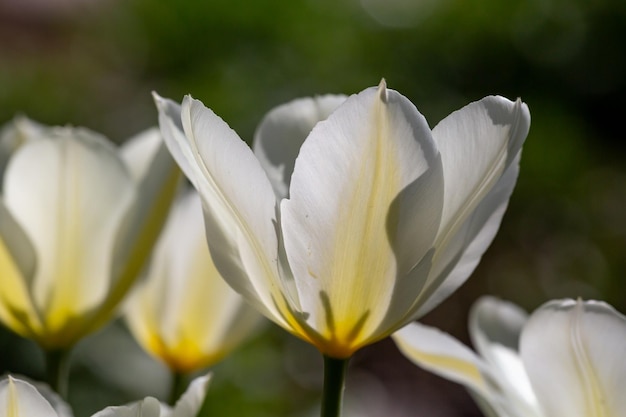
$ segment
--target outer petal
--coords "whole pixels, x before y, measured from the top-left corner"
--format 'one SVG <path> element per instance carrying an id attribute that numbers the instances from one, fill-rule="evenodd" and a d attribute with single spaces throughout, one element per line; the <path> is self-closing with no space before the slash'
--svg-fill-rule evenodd
<path id="1" fill-rule="evenodd" d="M 149 175 L 151 166 L 160 149 L 164 146 L 160 131 L 157 127 L 146 130 L 127 140 L 121 147 L 120 152 L 122 157 L 132 176 L 136 182 L 140 182 L 144 178 Z"/>
<path id="2" fill-rule="evenodd" d="M 133 178 L 136 188 L 136 194 L 117 232 L 114 245 L 111 272 L 111 287 L 106 300 L 97 313 L 94 326 L 102 325 L 108 321 L 118 304 L 138 277 L 150 254 L 166 219 L 180 182 L 180 172 L 163 141 L 154 131 L 149 130 L 134 137 L 122 148 L 122 156 Z"/>
<path id="3" fill-rule="evenodd" d="M 21 380 L 10 377 L 0 380 L 0 415 L 10 417 L 58 417 L 57 413 L 43 396 L 30 384 Z"/>
<path id="4" fill-rule="evenodd" d="M 32 302 L 31 296 L 26 285 L 32 280 L 36 270 L 36 257 L 34 249 L 29 239 L 22 228 L 15 220 L 4 204 L 0 201 L 0 275 L 2 279 L 2 285 L 0 285 L 0 320 L 17 333 L 26 337 L 34 337 L 32 330 L 41 328 L 41 324 L 37 311 Z"/>
<path id="5" fill-rule="evenodd" d="M 493 297 L 486 296 L 479 299 L 471 309 L 469 328 L 473 343 L 477 350 L 489 366 L 500 391 L 506 400 L 505 407 L 507 411 L 507 415 L 523 417 L 538 416 L 542 415 L 537 398 L 532 388 L 519 353 L 519 338 L 523 327 L 527 320 L 527 314 L 519 307 L 511 303 L 499 300 Z"/>
<path id="6" fill-rule="evenodd" d="M 61 340 L 55 340 L 54 334 L 72 325 L 72 321 L 101 303 L 108 290 L 113 240 L 123 214 L 127 208 L 133 191 L 127 172 L 114 151 L 102 138 L 88 131 L 79 129 L 56 129 L 50 131 L 51 139 L 43 139 L 22 147 L 11 159 L 4 178 L 5 202 L 7 208 L 28 235 L 37 255 L 37 272 L 28 284 L 32 299 L 44 321 L 46 340 L 39 340 L 43 344 L 71 343 L 76 330 L 65 330 Z"/>
<path id="7" fill-rule="evenodd" d="M 392 335 L 393 339 L 400 350 L 409 360 L 421 367 L 445 378 L 461 384 L 468 388 L 488 403 L 493 403 L 494 400 L 488 384 L 489 375 L 486 364 L 467 347 L 451 336 L 437 329 L 416 322 L 412 322 Z"/>
<path id="8" fill-rule="evenodd" d="M 181 110 L 180 121 L 177 120 L 176 106 L 169 101 L 157 98 L 161 130 L 172 154 L 201 195 L 205 216 L 205 224 L 211 255 L 217 268 L 228 283 L 264 314 L 288 330 L 298 326 L 294 311 L 299 309 L 297 302 L 279 279 L 277 262 L 279 245 L 276 215 L 276 201 L 271 185 L 258 161 L 248 147 L 224 121 L 196 100 L 186 96 Z M 184 134 L 179 130 L 182 124 Z"/>
<path id="9" fill-rule="evenodd" d="M 399 278 L 403 277 L 421 260 L 432 245 L 441 209 L 441 165 L 425 120 L 408 100 L 393 90 L 387 90 L 383 82 L 378 90 L 371 88 L 351 97 L 326 120 L 316 126 L 303 145 L 293 173 L 289 200 L 283 200 L 281 208 L 286 252 L 296 279 L 296 283 L 303 309 L 309 316 L 308 322 L 320 336 L 317 347 L 330 356 L 341 357 L 350 356 L 359 347 L 385 336 L 397 328 L 379 328 L 382 321 L 387 320 L 395 325 L 396 317 L 387 317 Z M 403 295 L 412 302 L 419 289 L 415 291 Z"/>
<path id="10" fill-rule="evenodd" d="M 15 151 L 25 144 L 40 138 L 47 128 L 23 116 L 17 116 L 10 122 L 3 126 L 0 132 L 0 184 L 3 184 L 3 178 L 7 163 Z"/>
<path id="11" fill-rule="evenodd" d="M 255 133 L 253 148 L 254 152 L 265 171 L 279 199 L 287 197 L 295 161 L 302 144 L 313 128 L 319 121 L 324 120 L 341 104 L 348 98 L 343 95 L 325 95 L 312 98 L 298 99 L 279 106 L 270 111 L 263 119 Z"/>
<path id="12" fill-rule="evenodd" d="M 161 404 L 155 398 L 147 397 L 143 400 L 126 406 L 116 406 L 108 407 L 96 413 L 91 417 L 161 417 L 161 416 L 165 417 L 166 413 L 163 414 Z"/>
<path id="13" fill-rule="evenodd" d="M 207 390 L 208 390 L 211 376 L 212 375 L 208 374 L 207 375 L 195 378 L 191 383 L 185 392 L 177 402 L 170 416 L 171 417 L 195 417 L 198 413 L 204 402 Z"/>
<path id="14" fill-rule="evenodd" d="M 626 318 L 606 303 L 595 301 L 558 300 L 546 303 L 532 314 L 522 334 L 521 341 L 521 355 L 534 389 L 548 417 L 613 417 L 626 415 L 626 397 L 623 390 L 626 385 L 626 366 L 624 360 L 626 356 Z"/>
<path id="15" fill-rule="evenodd" d="M 203 226 L 202 211 L 200 200 L 196 193 L 190 193 L 179 200 L 173 211 L 154 252 L 148 274 L 128 304 L 126 317 L 134 335 L 145 349 L 167 363 L 170 367 L 179 372 L 190 372 L 215 363 L 232 350 L 250 334 L 259 322 L 260 316 L 250 307 L 222 279 L 212 262 L 207 245 Z"/>
<path id="16" fill-rule="evenodd" d="M 476 267 L 482 255 L 495 237 L 517 178 L 520 150 L 529 130 L 530 116 L 527 106 L 519 100 L 515 103 L 495 95 L 470 104 L 441 121 L 433 130 L 433 136 L 442 155 L 445 177 L 444 208 L 431 271 L 426 289 L 420 301 L 421 305 L 413 318 L 420 317 L 432 309 L 463 283 Z"/>

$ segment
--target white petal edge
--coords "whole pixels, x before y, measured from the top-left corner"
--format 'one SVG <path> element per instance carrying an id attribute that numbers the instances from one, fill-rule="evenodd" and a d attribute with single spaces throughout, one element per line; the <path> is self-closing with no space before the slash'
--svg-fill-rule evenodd
<path id="1" fill-rule="evenodd" d="M 419 318 L 436 306 L 461 285 L 473 271 L 495 236 L 507 206 L 518 175 L 520 151 L 530 126 L 530 115 L 527 105 L 519 100 L 513 102 L 499 96 L 490 96 L 470 104 L 446 117 L 433 130 L 433 136 L 442 155 L 445 178 L 444 209 L 431 271 L 426 290 L 419 301 L 421 305 L 412 318 Z"/>
<path id="2" fill-rule="evenodd" d="M 212 258 L 219 271 L 228 283 L 259 311 L 289 331 L 297 323 L 291 310 L 298 309 L 298 303 L 279 276 L 277 262 L 279 241 L 276 221 L 276 199 L 271 185 L 258 161 L 248 147 L 227 124 L 199 101 L 186 96 L 178 114 L 177 105 L 168 100 L 156 98 L 162 134 L 171 152 L 202 198 L 206 231 Z"/>
<path id="3" fill-rule="evenodd" d="M 475 393 L 488 403 L 492 404 L 494 400 L 485 376 L 488 375 L 486 365 L 473 351 L 448 334 L 433 327 L 427 326 L 416 322 L 412 322 L 392 335 L 394 341 L 404 356 L 420 367 L 452 381 L 461 384 Z"/>
<path id="4" fill-rule="evenodd" d="M 624 360 L 626 356 L 626 317 L 604 302 L 594 301 L 554 300 L 543 305 L 531 315 L 521 337 L 521 355 L 535 391 L 548 416 L 553 417 L 609 417 L 626 415 L 626 397 L 623 390 L 626 385 L 626 366 Z"/>
<path id="5" fill-rule="evenodd" d="M 279 199 L 288 197 L 289 187 L 296 158 L 302 144 L 313 128 L 318 122 L 324 120 L 341 104 L 348 98 L 343 95 L 324 95 L 310 98 L 297 99 L 274 108 L 264 116 L 255 133 L 253 144 L 253 151 L 267 174 L 276 194 Z"/>
<path id="6" fill-rule="evenodd" d="M 176 403 L 170 417 L 195 417 L 200 410 L 204 402 L 211 378 L 211 374 L 207 374 L 196 378 L 192 381 L 186 391 Z"/>
<path id="7" fill-rule="evenodd" d="M 57 413 L 46 399 L 30 384 L 24 381 L 9 376 L 0 381 L 0 415 L 12 417 L 30 417 L 34 416 L 41 417 L 58 417 Z"/>
<path id="8" fill-rule="evenodd" d="M 92 417 L 166 417 L 167 413 L 163 411 L 161 404 L 157 399 L 151 397 L 147 397 L 144 399 L 126 406 L 110 406 L 94 414 Z"/>

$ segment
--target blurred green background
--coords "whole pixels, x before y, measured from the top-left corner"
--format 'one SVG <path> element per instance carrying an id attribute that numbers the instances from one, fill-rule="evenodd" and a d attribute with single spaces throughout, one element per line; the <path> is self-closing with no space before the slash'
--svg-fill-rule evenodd
<path id="1" fill-rule="evenodd" d="M 189 92 L 225 119 L 243 138 L 251 139 L 257 122 L 272 107 L 297 97 L 328 93 L 355 93 L 386 78 L 388 85 L 410 98 L 432 125 L 469 102 L 490 94 L 521 97 L 531 108 L 532 126 L 523 154 L 521 174 L 500 231 L 473 277 L 453 296 L 424 319 L 466 341 L 467 309 L 480 294 L 495 294 L 531 310 L 552 297 L 600 298 L 626 313 L 626 142 L 624 134 L 626 75 L 626 2 L 619 0 L 304 0 L 176 0 L 0 0 L 0 124 L 21 113 L 45 124 L 86 125 L 118 142 L 158 122 L 150 91 L 178 100 Z M 214 369 L 215 375 L 203 413 L 208 416 L 315 416 L 321 381 L 321 359 L 308 347 L 271 325 L 267 330 Z M 361 351 L 353 360 L 347 387 L 347 407 L 359 416 L 480 416 L 465 390 L 419 370 L 400 357 L 392 343 L 385 341 Z M 165 397 L 168 383 L 166 370 L 140 352 L 120 322 L 85 340 L 76 351 L 69 396 L 77 417 L 87 416 L 106 405 L 123 403 L 147 394 Z M 42 360 L 36 346 L 0 329 L 0 369 L 40 378 Z"/>

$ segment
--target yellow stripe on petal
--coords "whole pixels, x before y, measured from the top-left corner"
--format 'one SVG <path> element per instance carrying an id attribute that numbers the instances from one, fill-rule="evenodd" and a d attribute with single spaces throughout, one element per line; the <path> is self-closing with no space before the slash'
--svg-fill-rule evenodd
<path id="1" fill-rule="evenodd" d="M 366 344 L 371 343 L 388 335 L 390 328 L 378 329 L 388 313 L 398 275 L 398 264 L 413 267 L 416 261 L 403 258 L 404 253 L 395 247 L 404 226 L 412 229 L 412 225 L 404 225 L 404 200 L 397 200 L 400 193 L 428 170 L 430 164 L 423 147 L 433 146 L 430 132 L 423 118 L 406 98 L 386 88 L 384 80 L 377 89 L 370 89 L 349 98 L 326 121 L 318 123 L 302 146 L 293 174 L 289 200 L 284 200 L 282 206 L 282 222 L 286 250 L 304 312 L 308 317 L 314 344 L 324 353 L 333 357 L 347 357 Z M 435 234 L 430 232 L 412 239 L 418 254 L 424 246 L 423 237 Z M 430 219 L 433 224 L 439 219 Z"/>
<path id="2" fill-rule="evenodd" d="M 22 274 L 15 263 L 3 239 L 0 239 L 0 276 L 2 280 L 2 285 L 0 285 L 0 320 L 8 327 L 15 332 L 25 337 L 33 337 L 33 333 L 40 329 L 40 324 L 27 292 Z"/>

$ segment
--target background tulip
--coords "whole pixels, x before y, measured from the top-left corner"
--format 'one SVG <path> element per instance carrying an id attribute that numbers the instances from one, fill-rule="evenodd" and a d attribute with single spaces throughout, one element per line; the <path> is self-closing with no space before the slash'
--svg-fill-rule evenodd
<path id="1" fill-rule="evenodd" d="M 9 376 L 0 380 L 0 415 L 4 416 L 19 417 L 30 417 L 34 416 L 41 417 L 64 417 L 63 413 L 60 415 L 40 393 L 30 384 L 24 381 Z"/>
<path id="2" fill-rule="evenodd" d="M 21 335 L 35 340 L 46 349 L 66 348 L 109 319 L 115 307 L 135 278 L 147 255 L 169 208 L 176 186 L 177 171 L 164 150 L 158 132 L 153 130 L 135 137 L 118 151 L 104 137 L 82 128 L 49 128 L 21 119 L 2 136 L 2 150 L 13 152 L 1 154 L 4 164 L 2 189 L 0 233 L 0 265 L 4 282 L 0 289 L 0 318 L 4 324 Z"/>
<path id="3" fill-rule="evenodd" d="M 621 392 L 626 373 L 622 358 L 626 351 L 626 318 L 606 303 L 595 301 L 554 300 L 544 304 L 529 317 L 517 306 L 489 297 L 483 297 L 474 305 L 470 318 L 470 335 L 479 356 L 450 336 L 436 329 L 414 322 L 392 335 L 404 355 L 418 365 L 439 375 L 464 385 L 474 394 L 478 404 L 488 416 L 511 417 L 620 416 L 626 414 L 626 403 Z"/>
<path id="4" fill-rule="evenodd" d="M 268 115 L 257 135 L 255 149 L 263 152 L 259 159 L 220 118 L 198 101 L 186 96 L 181 107 L 168 100 L 157 98 L 161 130 L 171 152 L 202 197 L 209 244 L 214 261 L 226 280 L 260 311 L 292 333 L 315 345 L 326 356 L 345 359 L 363 346 L 379 340 L 433 308 L 467 278 L 495 235 L 516 180 L 520 149 L 528 131 L 530 118 L 526 105 L 499 97 L 488 97 L 451 114 L 432 130 L 411 102 L 382 83 L 378 88 L 367 89 L 346 99 L 325 97 L 293 102 Z M 287 188 L 289 197 L 281 200 Z"/>
<path id="5" fill-rule="evenodd" d="M 145 278 L 128 301 L 126 311 L 126 320 L 135 338 L 147 352 L 164 362 L 174 373 L 188 373 L 216 363 L 236 347 L 258 327 L 260 315 L 243 301 L 223 280 L 212 263 L 205 237 L 200 199 L 195 192 L 188 192 L 177 201 L 157 244 Z"/>
<path id="6" fill-rule="evenodd" d="M 151 397 L 147 397 L 142 400 L 126 406 L 120 406 L 108 407 L 101 411 L 96 413 L 91 417 L 134 417 L 138 416 L 145 417 L 196 417 L 202 406 L 209 385 L 210 375 L 206 375 L 194 379 L 191 383 L 186 391 L 172 408 Z"/>
<path id="7" fill-rule="evenodd" d="M 47 352 L 48 382 L 64 396 L 65 392 L 66 352 L 82 337 L 106 323 L 142 268 L 168 212 L 178 184 L 179 172 L 164 147 L 158 131 L 151 130 L 137 136 L 118 150 L 102 136 L 83 128 L 58 128 L 41 126 L 20 118 L 14 126 L 3 129 L 0 149 L 7 152 L 0 157 L 3 164 L 0 209 L 0 321 L 17 333 L 38 342 Z"/>

